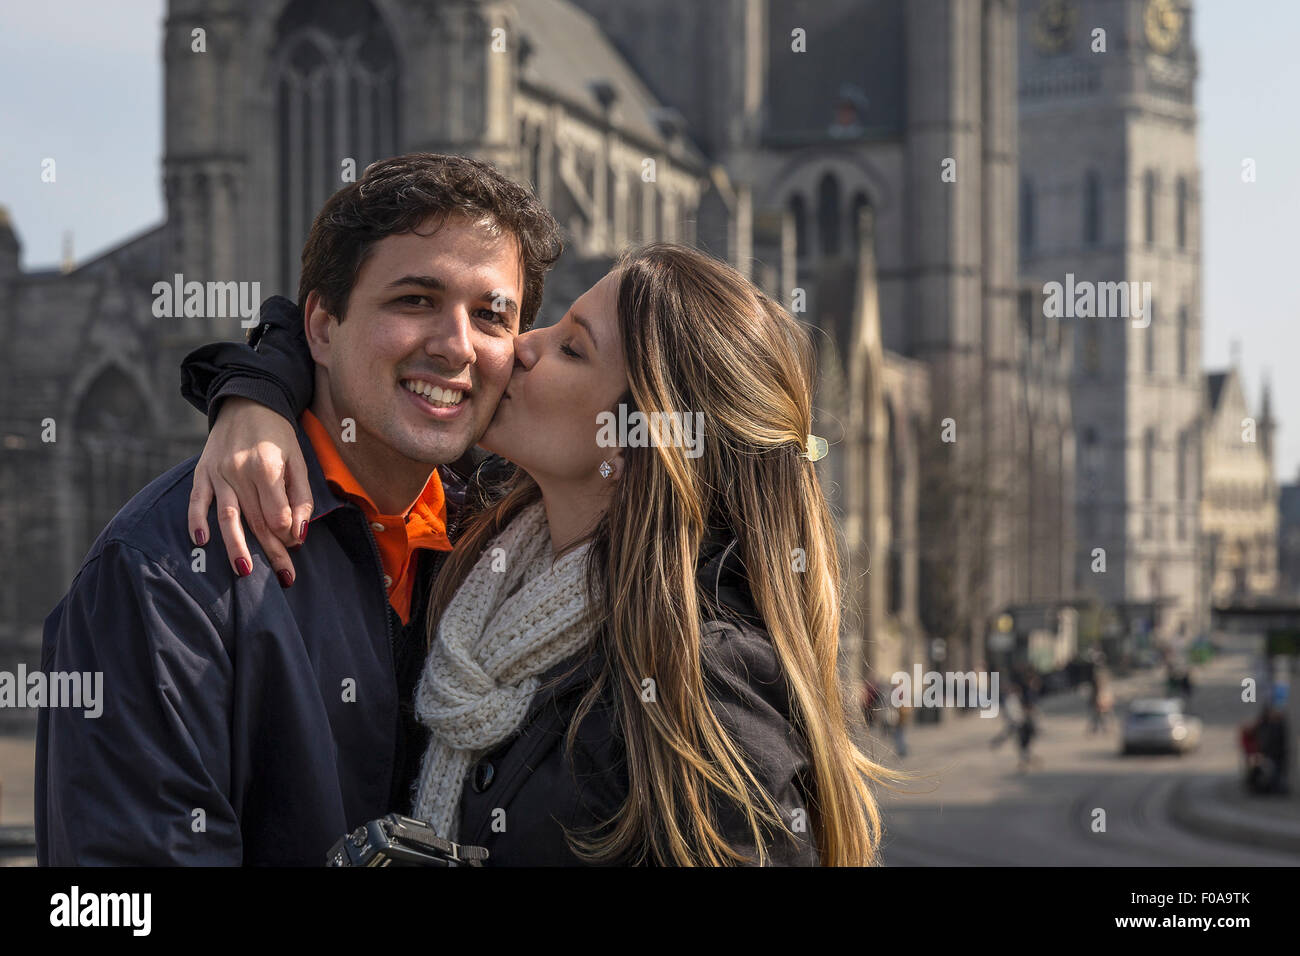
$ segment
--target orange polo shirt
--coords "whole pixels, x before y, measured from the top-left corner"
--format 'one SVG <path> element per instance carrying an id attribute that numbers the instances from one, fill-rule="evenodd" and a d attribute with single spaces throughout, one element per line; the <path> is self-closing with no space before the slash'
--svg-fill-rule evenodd
<path id="1" fill-rule="evenodd" d="M 445 498 L 438 471 L 434 470 L 420 495 L 410 509 L 403 515 L 382 515 L 340 457 L 337 448 L 325 426 L 307 409 L 301 417 L 301 423 L 311 442 L 327 482 L 336 493 L 358 504 L 368 520 L 380 554 L 389 600 L 404 624 L 408 624 L 416 567 L 416 549 L 451 551 L 452 546 L 447 535 Z"/>

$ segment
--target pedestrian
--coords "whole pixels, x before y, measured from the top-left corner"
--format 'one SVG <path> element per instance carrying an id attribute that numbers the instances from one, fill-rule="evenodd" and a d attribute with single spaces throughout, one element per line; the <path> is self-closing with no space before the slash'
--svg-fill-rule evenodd
<path id="1" fill-rule="evenodd" d="M 1032 755 L 1032 742 L 1037 733 L 1037 729 L 1034 709 L 1027 707 L 1018 728 L 1019 758 L 1019 768 L 1022 772 L 1028 769 L 1031 765 L 1040 762 Z"/>
<path id="2" fill-rule="evenodd" d="M 1258 793 L 1264 791 L 1265 767 L 1266 762 L 1260 752 L 1257 731 L 1260 725 L 1260 720 L 1241 726 L 1240 743 L 1245 761 L 1245 786 L 1249 792 Z"/>
<path id="3" fill-rule="evenodd" d="M 1261 718 L 1256 734 L 1260 754 L 1265 760 L 1265 772 L 1262 782 L 1262 791 L 1266 793 L 1284 794 L 1288 792 L 1286 741 L 1286 719 L 1280 708 L 1273 706 L 1267 706 Z"/>
<path id="4" fill-rule="evenodd" d="M 1023 708 L 1018 689 L 1014 683 L 1004 692 L 1001 708 L 1004 720 L 1003 728 L 989 742 L 990 748 L 996 750 L 1008 739 L 1017 735 L 1020 723 L 1023 718 Z"/>
<path id="5" fill-rule="evenodd" d="M 1109 676 L 1104 667 L 1098 666 L 1093 670 L 1092 685 L 1090 696 L 1090 717 L 1088 730 L 1090 734 L 1100 732 L 1106 729 L 1109 725 L 1112 714 L 1114 699 Z"/>
<path id="6" fill-rule="evenodd" d="M 1023 714 L 1018 727 L 1019 759 L 1019 771 L 1024 772 L 1032 765 L 1042 762 L 1032 754 L 1032 743 L 1038 732 L 1037 723 L 1038 709 L 1037 676 L 1029 673 L 1020 689 L 1022 698 Z"/>
<path id="7" fill-rule="evenodd" d="M 901 759 L 908 757 L 908 750 L 905 733 L 907 724 L 910 720 L 911 708 L 904 705 L 891 705 L 883 708 L 886 726 L 892 735 L 894 748 L 897 756 Z"/>

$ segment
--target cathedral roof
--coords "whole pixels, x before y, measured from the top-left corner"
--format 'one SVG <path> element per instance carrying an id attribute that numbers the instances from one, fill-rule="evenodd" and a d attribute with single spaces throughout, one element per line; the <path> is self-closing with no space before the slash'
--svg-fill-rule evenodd
<path id="1" fill-rule="evenodd" d="M 666 148 L 668 143 L 659 121 L 668 113 L 590 16 L 566 0 L 529 0 L 517 7 L 520 31 L 530 44 L 531 50 L 522 72 L 523 80 L 592 115 L 601 116 L 602 108 L 595 91 L 597 84 L 608 84 L 615 95 L 613 121 L 615 126 L 638 139 Z M 703 165 L 704 157 L 683 133 L 681 159 Z"/>
<path id="2" fill-rule="evenodd" d="M 119 241 L 109 248 L 82 262 L 76 263 L 75 271 L 85 276 L 96 276 L 107 271 L 121 274 L 156 278 L 161 276 L 165 255 L 165 224 L 159 223 L 147 227 Z"/>

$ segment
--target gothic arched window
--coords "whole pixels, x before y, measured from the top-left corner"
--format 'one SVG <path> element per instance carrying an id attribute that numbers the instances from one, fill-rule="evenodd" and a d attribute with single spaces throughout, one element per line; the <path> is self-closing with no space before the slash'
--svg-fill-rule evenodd
<path id="1" fill-rule="evenodd" d="M 1193 463 L 1191 459 L 1193 445 L 1189 432 L 1185 430 L 1179 434 L 1178 454 L 1179 458 L 1178 465 L 1177 488 L 1179 502 L 1185 501 L 1191 497 L 1191 489 L 1190 474 Z"/>
<path id="2" fill-rule="evenodd" d="M 1144 239 L 1147 244 L 1154 244 L 1156 240 L 1155 211 L 1156 193 L 1156 173 L 1152 170 L 1147 170 L 1143 178 L 1143 207 Z"/>
<path id="3" fill-rule="evenodd" d="M 1036 225 L 1035 194 L 1033 184 L 1027 176 L 1021 179 L 1020 192 L 1020 206 L 1019 210 L 1020 220 L 1020 246 L 1022 257 L 1034 248 Z"/>
<path id="4" fill-rule="evenodd" d="M 820 251 L 821 256 L 834 256 L 840 254 L 841 240 L 841 193 L 838 179 L 833 173 L 827 172 L 821 178 L 818 189 L 818 220 Z"/>
<path id="5" fill-rule="evenodd" d="M 1155 343 L 1156 319 L 1156 309 L 1154 299 L 1147 302 L 1148 316 L 1149 323 L 1146 328 L 1140 330 L 1144 336 L 1144 366 L 1146 374 L 1154 374 L 1156 370 Z"/>
<path id="6" fill-rule="evenodd" d="M 1177 181 L 1176 188 L 1176 235 L 1177 247 L 1181 250 L 1187 248 L 1187 236 L 1189 193 L 1187 180 L 1180 176 Z"/>
<path id="7" fill-rule="evenodd" d="M 1083 211 L 1083 219 L 1084 225 L 1083 234 L 1084 242 L 1089 245 L 1097 245 L 1101 240 L 1101 186 L 1100 177 L 1095 170 L 1089 170 L 1085 177 Z"/>
<path id="8" fill-rule="evenodd" d="M 1082 430 L 1081 439 L 1081 462 L 1084 479 L 1084 491 L 1090 495 L 1096 492 L 1100 478 L 1102 462 L 1097 430 L 1091 426 L 1087 426 Z"/>
<path id="9" fill-rule="evenodd" d="M 73 418 L 73 434 L 77 451 L 78 483 L 82 491 L 84 523 L 79 531 L 83 539 L 77 543 L 83 553 L 122 506 L 154 477 L 159 471 L 158 450 L 149 435 L 152 417 L 143 394 L 134 381 L 118 367 L 110 366 L 99 373 L 82 395 Z"/>
<path id="10" fill-rule="evenodd" d="M 315 217 L 327 198 L 343 185 L 344 161 L 354 161 L 357 179 L 369 163 L 395 155 L 400 141 L 397 54 L 381 17 L 369 0 L 330 2 L 323 0 L 293 0 L 279 20 L 275 45 L 273 78 L 276 100 L 278 219 L 284 232 L 280 238 L 282 287 L 290 296 L 297 293 L 300 251 Z"/>
<path id="11" fill-rule="evenodd" d="M 1180 378 L 1188 376 L 1190 341 L 1189 318 L 1187 306 L 1179 307 L 1178 320 L 1178 341 L 1177 345 L 1178 357 L 1178 373 Z"/>
<path id="12" fill-rule="evenodd" d="M 1143 467 L 1142 481 L 1143 498 L 1149 500 L 1153 498 L 1155 485 L 1154 476 L 1154 468 L 1156 444 L 1156 436 L 1154 428 L 1148 428 L 1144 430 L 1142 455 Z"/>

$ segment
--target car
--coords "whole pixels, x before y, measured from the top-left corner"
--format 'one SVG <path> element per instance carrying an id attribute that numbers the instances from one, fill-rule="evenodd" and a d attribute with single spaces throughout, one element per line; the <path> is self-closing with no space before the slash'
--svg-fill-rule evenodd
<path id="1" fill-rule="evenodd" d="M 1182 754 L 1198 748 L 1201 739 L 1202 723 L 1200 719 L 1185 712 L 1183 700 L 1176 698 L 1135 699 L 1130 705 L 1122 727 L 1121 753 L 1126 755 L 1140 752 Z"/>

